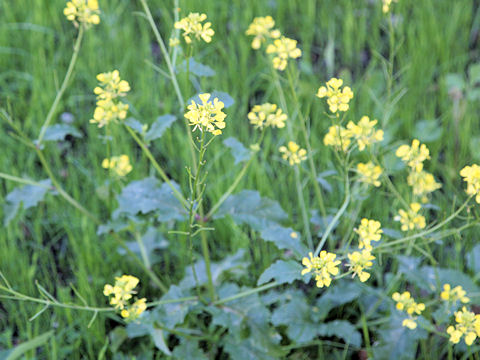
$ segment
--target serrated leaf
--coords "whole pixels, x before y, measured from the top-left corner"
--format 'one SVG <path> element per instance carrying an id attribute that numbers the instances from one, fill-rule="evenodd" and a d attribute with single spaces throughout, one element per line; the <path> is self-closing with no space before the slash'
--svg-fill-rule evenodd
<path id="1" fill-rule="evenodd" d="M 144 179 L 130 182 L 117 197 L 118 206 L 113 215 L 113 219 L 117 218 L 122 214 L 126 214 L 135 215 L 139 213 L 146 214 L 156 210 L 159 221 L 182 220 L 184 219 L 185 214 L 180 203 L 175 197 L 170 187 L 166 183 L 160 184 L 159 180 L 153 177 L 149 177 Z M 173 182 L 174 186 L 179 187 Z"/>
<path id="2" fill-rule="evenodd" d="M 210 77 L 214 76 L 216 73 L 212 68 L 208 66 L 196 61 L 192 56 L 189 60 L 189 72 L 197 76 Z M 179 67 L 179 70 L 186 72 L 187 66 L 186 60 L 185 59 Z"/>
<path id="3" fill-rule="evenodd" d="M 6 201 L 4 209 L 4 226 L 8 225 L 13 218 L 17 215 L 18 211 L 21 207 L 25 210 L 36 206 L 42 201 L 52 185 L 50 178 L 45 180 L 39 181 L 40 186 L 32 185 L 27 185 L 14 188 L 11 192 L 7 194 L 5 199 Z"/>
<path id="4" fill-rule="evenodd" d="M 252 155 L 250 151 L 246 148 L 245 148 L 243 144 L 235 138 L 233 137 L 229 137 L 223 141 L 223 144 L 231 149 L 231 152 L 234 158 L 234 163 L 235 165 L 239 163 L 239 162 L 246 161 L 250 159 Z"/>
<path id="5" fill-rule="evenodd" d="M 360 347 L 362 342 L 360 333 L 356 329 L 350 322 L 343 320 L 335 320 L 330 322 L 319 325 L 317 329 L 317 334 L 320 336 L 334 336 L 342 339 L 348 344 L 352 345 L 356 347 Z"/>
<path id="6" fill-rule="evenodd" d="M 157 329 L 155 328 L 151 330 L 150 334 L 155 345 L 157 349 L 158 349 L 167 355 L 171 355 L 171 352 L 166 343 L 164 336 L 164 331 L 161 329 Z"/>
<path id="7" fill-rule="evenodd" d="M 336 307 L 338 307 L 353 301 L 357 299 L 361 296 L 362 292 L 362 287 L 358 283 L 349 281 L 343 279 L 335 282 L 335 286 L 329 287 L 317 301 L 316 303 L 316 307 L 319 311 L 315 314 L 311 315 L 316 318 L 322 319 L 327 316 L 330 310 Z"/>
<path id="8" fill-rule="evenodd" d="M 232 338 L 227 336 L 225 340 L 224 347 L 224 351 L 227 352 L 232 360 L 256 360 L 260 359 L 265 360 L 273 360 L 278 359 L 278 357 L 274 357 L 268 354 L 268 350 L 264 348 L 259 347 L 255 343 L 254 339 L 250 337 L 246 339 L 239 341 L 238 339 Z"/>
<path id="9" fill-rule="evenodd" d="M 295 280 L 301 279 L 302 277 L 301 273 L 302 269 L 302 265 L 295 261 L 291 260 L 287 261 L 282 260 L 278 260 L 264 271 L 258 280 L 257 285 L 261 285 L 273 280 L 280 284 L 291 283 Z"/>
<path id="10" fill-rule="evenodd" d="M 415 128 L 413 132 L 415 138 L 419 139 L 422 142 L 432 142 L 438 140 L 442 136 L 443 128 L 436 120 L 422 120 L 415 123 Z"/>
<path id="11" fill-rule="evenodd" d="M 162 259 L 154 253 L 156 252 L 154 251 L 167 248 L 169 244 L 164 237 L 163 234 L 153 227 L 149 227 L 146 232 L 141 238 L 142 242 L 145 252 L 146 257 L 147 257 L 150 264 L 155 264 Z M 138 241 L 126 242 L 126 246 L 140 258 L 143 258 L 142 250 Z M 120 247 L 118 251 L 121 254 L 126 254 L 126 250 Z"/>
<path id="12" fill-rule="evenodd" d="M 167 129 L 171 126 L 176 119 L 176 117 L 175 116 L 170 114 L 165 114 L 167 115 L 159 116 L 156 120 L 150 127 L 150 128 L 145 135 L 145 141 L 149 142 L 159 138 L 163 135 L 166 130 Z"/>
<path id="13" fill-rule="evenodd" d="M 196 304 L 196 301 L 183 301 L 185 302 L 172 303 L 168 303 L 156 308 L 153 313 L 154 318 L 166 327 L 174 329 L 176 325 L 183 323 L 186 316 L 190 310 L 192 306 Z M 176 285 L 172 285 L 166 294 L 162 296 L 161 300 L 173 300 L 183 298 L 191 295 L 188 291 L 184 291 L 183 289 Z"/>
<path id="14" fill-rule="evenodd" d="M 124 123 L 129 127 L 135 131 L 141 134 L 143 133 L 144 129 L 146 126 L 136 119 L 132 117 L 127 118 Z"/>
<path id="15" fill-rule="evenodd" d="M 199 349 L 199 345 L 197 341 L 190 340 L 186 340 L 183 338 L 181 338 L 180 345 L 176 346 L 173 350 L 172 355 L 174 359 L 183 360 L 187 359 L 204 360 L 208 360 L 207 356 L 205 355 L 203 351 Z"/>
<path id="16" fill-rule="evenodd" d="M 261 231 L 260 235 L 263 240 L 271 242 L 275 244 L 278 249 L 285 250 L 290 250 L 294 252 L 296 256 L 303 256 L 308 253 L 308 249 L 301 241 L 301 237 L 299 233 L 295 231 L 291 228 L 287 228 L 277 224 L 274 224 Z M 296 234 L 293 236 L 291 235 Z"/>
<path id="17" fill-rule="evenodd" d="M 57 124 L 49 126 L 46 130 L 44 137 L 44 141 L 59 141 L 64 140 L 69 135 L 74 137 L 81 138 L 82 134 L 74 126 L 66 124 Z"/>
<path id="18" fill-rule="evenodd" d="M 249 190 L 244 190 L 234 195 L 230 195 L 220 207 L 218 212 L 214 216 L 215 219 L 221 218 L 228 214 L 231 216 L 235 223 L 240 224 L 248 224 L 254 229 L 258 231 L 286 219 L 287 215 L 277 202 L 268 198 L 262 198 L 257 191 Z"/>
<path id="19" fill-rule="evenodd" d="M 429 266 L 422 266 L 419 271 L 427 285 L 423 288 L 430 292 L 437 292 L 444 286 L 442 285 L 447 283 L 454 287 L 460 285 L 467 293 L 478 293 L 480 289 L 478 287 L 472 279 L 466 274 L 458 270 L 451 269 L 437 268 Z M 419 287 L 423 284 L 418 284 Z"/>

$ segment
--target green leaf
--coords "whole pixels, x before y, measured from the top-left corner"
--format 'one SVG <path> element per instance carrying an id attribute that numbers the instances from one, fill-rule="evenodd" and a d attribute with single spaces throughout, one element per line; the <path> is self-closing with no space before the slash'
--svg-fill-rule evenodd
<path id="1" fill-rule="evenodd" d="M 452 91 L 463 91 L 465 88 L 465 82 L 464 78 L 461 74 L 451 73 L 446 75 L 445 80 L 446 85 L 449 92 Z"/>
<path id="2" fill-rule="evenodd" d="M 311 314 L 316 318 L 322 319 L 327 316 L 329 311 L 334 308 L 338 307 L 353 301 L 357 299 L 361 296 L 362 292 L 362 287 L 358 283 L 350 281 L 343 279 L 335 282 L 335 286 L 329 287 L 317 301 L 316 306 L 319 310 L 316 314 Z"/>
<path id="3" fill-rule="evenodd" d="M 245 161 L 249 160 L 252 154 L 251 154 L 250 150 L 246 149 L 243 144 L 233 137 L 229 137 L 223 141 L 223 144 L 231 149 L 231 152 L 234 158 L 234 163 L 235 165 L 243 161 Z"/>
<path id="4" fill-rule="evenodd" d="M 150 335 L 157 349 L 161 350 L 163 353 L 169 356 L 171 355 L 171 352 L 166 343 L 164 336 L 164 330 L 160 329 L 153 328 L 150 333 Z"/>
<path id="5" fill-rule="evenodd" d="M 439 122 L 435 120 L 421 120 L 416 123 L 414 131 L 413 130 L 414 137 L 418 138 L 422 142 L 432 142 L 438 140 L 442 136 L 443 128 Z"/>
<path id="6" fill-rule="evenodd" d="M 157 348 L 167 355 L 171 355 L 171 352 L 168 347 L 166 343 L 164 338 L 164 334 L 163 330 L 154 327 L 154 317 L 151 312 L 147 310 L 143 313 L 142 313 L 141 317 L 134 322 L 129 323 L 126 327 L 127 334 L 129 338 L 134 338 L 149 335 Z"/>
<path id="7" fill-rule="evenodd" d="M 466 274 L 460 271 L 452 269 L 447 269 L 439 268 L 428 266 L 423 266 L 419 271 L 425 281 L 427 286 L 423 288 L 431 293 L 436 292 L 443 289 L 443 284 L 447 283 L 454 287 L 460 285 L 467 293 L 478 293 L 480 289 L 477 286 L 473 280 Z M 422 286 L 419 283 L 418 286 Z"/>
<path id="8" fill-rule="evenodd" d="M 249 190 L 244 190 L 234 195 L 230 195 L 223 204 L 222 204 L 214 217 L 216 219 L 221 218 L 228 214 L 231 216 L 235 223 L 240 224 L 246 223 L 254 229 L 259 231 L 269 226 L 275 225 L 276 223 L 286 219 L 287 215 L 277 202 L 268 198 L 262 198 L 257 191 Z"/>
<path id="9" fill-rule="evenodd" d="M 230 336 L 226 336 L 224 342 L 224 351 L 230 355 L 230 359 L 235 360 L 256 360 L 260 359 L 265 360 L 274 360 L 279 358 L 273 356 L 268 353 L 268 349 L 259 346 L 255 343 L 255 339 L 251 337 L 243 340 L 239 340 Z"/>
<path id="10" fill-rule="evenodd" d="M 479 83 L 480 83 L 480 63 L 476 63 L 478 64 L 472 64 L 470 65 L 468 70 L 469 74 L 469 81 L 471 86 L 473 86 Z"/>
<path id="11" fill-rule="evenodd" d="M 168 303 L 158 307 L 154 311 L 154 318 L 166 327 L 172 329 L 178 324 L 183 323 L 186 316 L 194 304 L 198 303 L 195 301 L 183 301 L 185 302 L 172 303 Z M 178 286 L 172 285 L 166 294 L 162 296 L 161 300 L 173 300 L 182 298 L 192 295 L 188 292 Z"/>
<path id="12" fill-rule="evenodd" d="M 158 215 L 158 221 L 183 220 L 185 215 L 180 203 L 175 197 L 170 187 L 165 183 L 161 184 L 157 178 L 149 177 L 144 179 L 130 182 L 117 197 L 119 207 L 113 213 L 114 220 L 123 214 L 137 215 L 137 213 L 146 214 L 155 211 Z M 173 182 L 174 186 L 179 187 Z"/>
<path id="13" fill-rule="evenodd" d="M 295 280 L 302 279 L 302 275 L 301 274 L 302 268 L 301 264 L 296 261 L 290 260 L 286 261 L 282 260 L 278 260 L 264 271 L 258 280 L 257 285 L 261 285 L 266 283 L 273 279 L 280 284 L 291 283 Z"/>
<path id="14" fill-rule="evenodd" d="M 10 193 L 6 195 L 6 201 L 4 209 L 5 216 L 4 219 L 4 224 L 6 227 L 16 215 L 21 207 L 25 210 L 37 206 L 38 203 L 42 201 L 52 185 L 50 179 L 39 181 L 42 186 L 31 185 L 27 185 L 14 188 Z"/>
<path id="15" fill-rule="evenodd" d="M 308 253 L 308 249 L 301 241 L 301 237 L 299 233 L 295 231 L 291 228 L 286 228 L 278 224 L 274 224 L 265 229 L 262 230 L 260 235 L 262 239 L 266 241 L 273 242 L 279 249 L 284 250 L 290 250 L 294 252 L 297 257 L 301 257 Z M 297 237 L 292 237 L 292 234 L 296 234 Z"/>
<path id="16" fill-rule="evenodd" d="M 65 140 L 66 136 L 70 135 L 74 137 L 81 138 L 82 134 L 74 126 L 66 124 L 56 124 L 50 126 L 46 129 L 44 137 L 44 141 L 58 141 Z"/>
<path id="17" fill-rule="evenodd" d="M 214 76 L 216 73 L 212 68 L 207 65 L 205 65 L 196 61 L 192 56 L 189 60 L 189 72 L 197 76 L 210 77 Z M 177 69 L 186 72 L 187 67 L 186 60 L 184 60 L 180 66 Z"/>
<path id="18" fill-rule="evenodd" d="M 18 345 L 14 348 L 1 353 L 0 354 L 1 358 L 7 360 L 14 360 L 19 358 L 27 352 L 35 349 L 47 343 L 49 339 L 54 335 L 54 331 L 52 330 L 38 336 L 28 341 L 22 343 Z"/>
<path id="19" fill-rule="evenodd" d="M 124 123 L 129 127 L 135 131 L 141 134 L 142 134 L 147 127 L 148 126 L 141 123 L 141 122 L 136 119 L 132 117 L 127 118 Z"/>
<path id="20" fill-rule="evenodd" d="M 146 232 L 141 238 L 145 249 L 146 255 L 148 259 L 150 264 L 155 264 L 161 261 L 161 257 L 155 254 L 155 251 L 158 250 L 167 248 L 169 244 L 164 237 L 163 234 L 153 227 L 149 227 Z M 138 255 L 139 258 L 142 258 L 142 251 L 138 242 L 136 241 L 126 242 L 127 247 L 133 252 Z M 126 250 L 122 248 L 118 248 L 119 253 L 123 255 L 126 254 Z"/>
<path id="21" fill-rule="evenodd" d="M 165 114 L 167 115 L 159 116 L 157 119 L 150 127 L 150 128 L 145 135 L 145 141 L 149 142 L 159 138 L 163 135 L 166 130 L 167 129 L 175 122 L 176 118 L 175 116 L 170 114 Z"/>
<path id="22" fill-rule="evenodd" d="M 476 274 L 480 273 L 480 244 L 476 244 L 472 249 L 466 256 L 467 264 L 468 268 L 474 273 Z"/>
<path id="23" fill-rule="evenodd" d="M 337 320 L 319 325 L 317 329 L 317 334 L 320 336 L 334 336 L 343 339 L 347 344 L 352 345 L 358 348 L 361 346 L 362 340 L 360 333 L 356 329 L 350 322 L 343 320 Z"/>
<path id="24" fill-rule="evenodd" d="M 204 360 L 208 360 L 207 356 L 205 355 L 203 351 L 199 349 L 199 345 L 197 341 L 189 340 L 185 340 L 184 338 L 180 338 L 180 345 L 176 346 L 173 351 L 172 355 L 174 359 L 183 360 L 187 359 Z"/>

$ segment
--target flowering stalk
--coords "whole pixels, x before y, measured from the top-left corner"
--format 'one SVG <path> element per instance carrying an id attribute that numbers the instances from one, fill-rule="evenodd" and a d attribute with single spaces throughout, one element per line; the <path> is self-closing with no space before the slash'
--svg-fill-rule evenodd
<path id="1" fill-rule="evenodd" d="M 51 121 L 59 103 L 66 89 L 76 63 L 80 49 L 83 37 L 84 31 L 84 25 L 80 25 L 78 35 L 74 45 L 74 49 L 73 54 L 68 67 L 66 74 L 59 90 L 58 91 L 40 131 L 36 144 L 40 147 L 46 131 Z"/>

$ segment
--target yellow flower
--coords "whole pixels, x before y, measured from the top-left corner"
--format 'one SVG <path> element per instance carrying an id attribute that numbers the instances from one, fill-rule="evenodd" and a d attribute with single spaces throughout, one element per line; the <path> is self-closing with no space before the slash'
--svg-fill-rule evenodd
<path id="1" fill-rule="evenodd" d="M 98 2 L 98 0 L 72 0 L 67 2 L 66 6 L 63 12 L 67 19 L 71 21 L 76 25 L 79 23 L 83 24 L 86 26 L 99 24 L 100 20 L 99 16 L 100 12 Z"/>
<path id="2" fill-rule="evenodd" d="M 403 320 L 402 325 L 403 326 L 413 330 L 417 327 L 416 321 L 417 317 L 413 315 L 420 315 L 425 309 L 425 305 L 422 303 L 416 303 L 414 299 L 412 298 L 410 293 L 407 291 L 401 294 L 396 292 L 392 295 L 392 299 L 396 302 L 396 309 L 401 311 L 405 311 L 409 316 L 408 318 Z"/>
<path id="3" fill-rule="evenodd" d="M 97 123 L 99 127 L 103 127 L 113 121 L 124 120 L 126 117 L 128 109 L 128 105 L 120 101 L 118 98 L 125 97 L 127 92 L 131 90 L 128 82 L 124 80 L 121 80 L 120 75 L 118 70 L 113 70 L 115 71 L 98 74 L 97 79 L 100 85 L 94 88 L 94 93 L 96 94 L 97 100 L 96 106 L 93 117 L 90 121 L 90 123 Z"/>
<path id="4" fill-rule="evenodd" d="M 414 139 L 411 146 L 403 145 L 398 148 L 396 152 L 396 156 L 400 158 L 410 167 L 415 171 L 420 172 L 423 168 L 423 161 L 430 159 L 429 151 L 425 144 L 420 144 L 419 140 Z"/>
<path id="5" fill-rule="evenodd" d="M 211 27 L 211 23 L 209 22 L 202 24 L 203 21 L 207 19 L 207 14 L 191 13 L 186 17 L 174 23 L 174 27 L 177 29 L 183 30 L 183 36 L 186 43 L 189 44 L 192 42 L 192 38 L 198 40 L 203 39 L 207 43 L 211 42 L 211 39 L 214 34 L 214 30 Z"/>
<path id="6" fill-rule="evenodd" d="M 266 50 L 266 54 L 274 54 L 273 61 L 273 67 L 278 70 L 282 71 L 286 68 L 287 64 L 289 58 L 295 59 L 300 57 L 302 54 L 301 50 L 297 46 L 297 41 L 283 36 L 279 39 L 275 39 L 273 44 L 269 44 Z"/>
<path id="7" fill-rule="evenodd" d="M 460 175 L 464 178 L 463 181 L 467 182 L 467 186 L 466 193 L 471 196 L 476 195 L 475 199 L 477 203 L 480 203 L 480 166 L 474 164 L 470 166 L 466 166 L 460 171 Z"/>
<path id="8" fill-rule="evenodd" d="M 336 276 L 339 271 L 338 266 L 341 261 L 335 260 L 336 254 L 325 251 L 321 251 L 318 257 L 313 256 L 312 252 L 309 253 L 309 258 L 305 257 L 302 259 L 302 263 L 306 268 L 302 270 L 301 275 L 304 275 L 308 273 L 313 271 L 315 275 L 316 286 L 321 288 L 325 286 L 328 287 L 331 283 L 332 280 L 331 275 Z"/>
<path id="9" fill-rule="evenodd" d="M 329 127 L 328 132 L 324 137 L 323 141 L 325 146 L 333 146 L 342 149 L 343 151 L 347 151 L 350 144 L 352 135 L 350 131 L 339 125 L 333 125 Z"/>
<path id="10" fill-rule="evenodd" d="M 352 253 L 347 255 L 350 262 L 348 265 L 353 272 L 353 278 L 357 274 L 361 282 L 365 282 L 369 279 L 370 275 L 365 269 L 371 268 L 373 264 L 372 260 L 374 260 L 376 256 L 373 256 L 369 250 L 366 249 L 361 252 L 356 251 Z"/>
<path id="11" fill-rule="evenodd" d="M 120 277 L 115 277 L 115 285 L 106 284 L 103 291 L 104 295 L 110 297 L 110 305 L 114 305 L 115 309 L 119 310 L 122 317 L 132 320 L 136 319 L 142 312 L 146 310 L 146 298 L 137 299 L 130 305 L 130 301 L 135 293 L 134 288 L 139 284 L 139 279 L 130 275 L 123 275 Z"/>
<path id="12" fill-rule="evenodd" d="M 202 103 L 197 105 L 192 99 L 192 103 L 187 107 L 189 111 L 184 116 L 190 121 L 190 125 L 194 126 L 193 130 L 194 132 L 197 128 L 201 131 L 205 130 L 215 135 L 220 135 L 225 127 L 224 119 L 226 118 L 226 114 L 222 110 L 224 107 L 224 103 L 217 98 L 213 98 L 213 102 L 209 100 L 211 96 L 208 92 L 203 94 L 199 94 L 199 97 Z"/>
<path id="13" fill-rule="evenodd" d="M 326 85 L 319 88 L 316 96 L 320 98 L 327 97 L 327 103 L 331 112 L 335 113 L 338 111 L 346 112 L 349 108 L 349 102 L 354 96 L 352 91 L 349 86 L 345 86 L 342 90 L 341 88 L 343 84 L 343 80 L 335 78 L 331 78 L 326 84 Z"/>
<path id="14" fill-rule="evenodd" d="M 361 163 L 357 164 L 357 171 L 361 176 L 359 179 L 360 182 L 362 182 L 373 185 L 378 188 L 381 184 L 379 180 L 378 180 L 382 173 L 382 169 L 381 167 L 376 165 L 371 162 L 367 162 L 369 163 Z"/>
<path id="15" fill-rule="evenodd" d="M 427 195 L 436 190 L 442 187 L 442 185 L 436 182 L 434 176 L 430 173 L 423 170 L 418 172 L 416 171 L 411 171 L 407 178 L 408 185 L 413 186 L 413 193 L 415 196 L 419 196 L 424 203 L 428 201 Z"/>
<path id="16" fill-rule="evenodd" d="M 476 314 L 467 310 L 464 306 L 461 311 L 455 312 L 455 319 L 456 323 L 455 326 L 450 326 L 447 328 L 447 332 L 450 336 L 450 341 L 455 344 L 459 343 L 463 335 L 466 345 L 471 346 L 478 336 L 480 336 L 480 315 L 476 315 Z"/>
<path id="17" fill-rule="evenodd" d="M 383 130 L 379 130 L 375 131 L 375 125 L 377 124 L 377 120 L 370 121 L 369 116 L 363 116 L 360 121 L 356 124 L 351 121 L 347 124 L 347 128 L 350 132 L 352 136 L 356 139 L 360 151 L 364 150 L 366 146 L 368 146 L 374 143 L 382 141 L 384 133 Z"/>
<path id="18" fill-rule="evenodd" d="M 287 145 L 287 147 L 283 146 L 280 147 L 279 150 L 282 154 L 282 158 L 285 160 L 288 160 L 290 165 L 298 164 L 302 161 L 306 160 L 307 156 L 306 157 L 307 153 L 305 149 L 300 148 L 300 146 L 294 142 L 293 141 L 289 141 Z"/>
<path id="19" fill-rule="evenodd" d="M 394 2 L 398 2 L 398 0 L 382 0 L 383 6 L 382 4 L 382 9 L 383 13 L 388 13 L 390 9 L 391 4 Z"/>
<path id="20" fill-rule="evenodd" d="M 251 124 L 258 128 L 262 129 L 264 126 L 267 127 L 271 126 L 274 127 L 281 128 L 285 127 L 285 122 L 287 119 L 287 114 L 283 113 L 282 109 L 278 108 L 276 104 L 265 103 L 261 105 L 255 105 L 252 109 L 248 114 L 248 118 Z"/>
<path id="21" fill-rule="evenodd" d="M 359 227 L 353 230 L 359 235 L 359 249 L 365 248 L 365 250 L 372 251 L 371 241 L 379 241 L 383 232 L 381 228 L 381 224 L 379 221 L 363 218 Z"/>
<path id="22" fill-rule="evenodd" d="M 251 44 L 252 48 L 256 50 L 260 48 L 261 44 L 268 38 L 272 38 L 275 39 L 280 37 L 280 31 L 273 29 L 275 22 L 271 16 L 267 16 L 265 17 L 256 17 L 253 21 L 249 26 L 246 32 L 246 35 L 253 35 L 254 37 Z"/>
<path id="23" fill-rule="evenodd" d="M 417 325 L 416 321 L 412 318 L 407 318 L 402 321 L 402 326 L 406 327 L 412 330 L 416 328 L 417 326 Z"/>
<path id="24" fill-rule="evenodd" d="M 173 37 L 169 39 L 169 47 L 172 48 L 178 46 L 180 44 L 180 40 L 176 37 Z"/>
<path id="25" fill-rule="evenodd" d="M 118 176 L 122 177 L 128 174 L 133 169 L 130 163 L 129 158 L 127 155 L 122 155 L 120 156 L 114 156 L 109 159 L 104 159 L 102 162 L 102 167 L 106 169 L 112 169 Z"/>
<path id="26" fill-rule="evenodd" d="M 411 203 L 410 208 L 406 211 L 402 209 L 399 210 L 398 215 L 394 217 L 394 221 L 400 221 L 401 225 L 401 230 L 406 231 L 416 229 L 421 229 L 425 228 L 426 224 L 425 217 L 418 214 L 422 206 L 418 203 Z"/>
<path id="27" fill-rule="evenodd" d="M 456 286 L 456 287 L 452 289 L 450 284 L 444 284 L 443 286 L 443 290 L 440 295 L 441 299 L 449 302 L 453 302 L 453 303 L 459 300 L 463 303 L 467 303 L 471 300 L 466 296 L 466 291 L 460 286 Z"/>

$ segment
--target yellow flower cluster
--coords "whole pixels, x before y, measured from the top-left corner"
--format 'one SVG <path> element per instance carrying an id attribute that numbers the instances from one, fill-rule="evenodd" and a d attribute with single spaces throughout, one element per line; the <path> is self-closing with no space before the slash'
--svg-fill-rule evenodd
<path id="1" fill-rule="evenodd" d="M 416 229 L 421 229 L 425 228 L 426 224 L 425 217 L 417 213 L 421 210 L 421 205 L 415 202 L 410 204 L 410 208 L 406 210 L 400 209 L 398 213 L 394 218 L 395 221 L 399 221 L 401 224 L 401 230 L 406 231 Z"/>
<path id="2" fill-rule="evenodd" d="M 349 102 L 353 97 L 354 95 L 350 87 L 346 86 L 341 89 L 343 83 L 343 79 L 332 78 L 327 82 L 325 86 L 320 87 L 316 95 L 317 97 L 322 98 L 327 97 L 327 103 L 331 112 L 335 113 L 338 111 L 346 112 L 349 108 Z"/>
<path id="3" fill-rule="evenodd" d="M 114 171 L 118 176 L 122 177 L 126 175 L 132 171 L 132 165 L 130 164 L 129 157 L 126 155 L 122 155 L 118 156 L 114 156 L 109 159 L 105 158 L 102 162 L 102 167 L 106 169 L 110 169 Z"/>
<path id="4" fill-rule="evenodd" d="M 288 160 L 290 165 L 298 164 L 302 161 L 306 160 L 307 156 L 307 151 L 299 146 L 299 145 L 292 141 L 289 141 L 286 148 L 286 146 L 281 146 L 278 150 L 282 153 L 282 157 L 284 160 Z"/>
<path id="5" fill-rule="evenodd" d="M 126 96 L 126 94 L 130 89 L 129 83 L 125 80 L 121 80 L 120 75 L 118 70 L 113 70 L 115 71 L 98 74 L 96 78 L 99 82 L 99 86 L 95 87 L 94 92 L 97 97 L 96 107 L 94 113 L 93 119 L 90 120 L 90 123 L 97 123 L 99 127 L 103 127 L 111 122 L 125 119 L 127 114 L 128 105 L 120 101 L 119 98 Z"/>
<path id="6" fill-rule="evenodd" d="M 222 110 L 224 107 L 224 103 L 217 98 L 213 98 L 213 102 L 209 100 L 211 96 L 208 92 L 203 94 L 199 94 L 199 97 L 202 103 L 198 104 L 192 100 L 191 104 L 187 107 L 189 111 L 184 116 L 190 121 L 190 125 L 194 126 L 193 130 L 194 132 L 197 128 L 202 132 L 205 130 L 215 135 L 220 135 L 225 127 L 225 121 L 226 115 Z"/>
<path id="7" fill-rule="evenodd" d="M 466 291 L 460 286 L 456 286 L 456 287 L 452 289 L 450 284 L 444 284 L 443 286 L 443 290 L 440 295 L 441 299 L 450 302 L 454 303 L 458 301 L 460 301 L 463 303 L 467 303 L 471 300 L 466 296 Z"/>
<path id="8" fill-rule="evenodd" d="M 473 343 L 480 334 L 480 315 L 474 313 L 467 310 L 464 306 L 461 311 L 455 312 L 455 319 L 456 323 L 455 326 L 449 326 L 446 331 L 450 336 L 450 342 L 455 344 L 459 343 L 462 337 L 464 337 L 465 344 L 469 346 L 473 344 Z"/>
<path id="9" fill-rule="evenodd" d="M 254 36 L 251 44 L 252 48 L 256 50 L 260 48 L 262 44 L 269 38 L 275 39 L 280 37 L 280 31 L 272 28 L 276 25 L 274 19 L 270 16 L 265 17 L 256 17 L 250 25 L 246 31 L 246 35 L 250 35 Z"/>
<path id="10" fill-rule="evenodd" d="M 312 252 L 309 253 L 309 258 L 305 257 L 302 259 L 302 263 L 306 268 L 302 270 L 301 274 L 304 275 L 308 273 L 313 271 L 315 275 L 316 286 L 321 288 L 325 286 L 327 287 L 330 286 L 332 280 L 331 275 L 336 276 L 339 271 L 338 266 L 341 262 L 339 260 L 335 260 L 336 254 L 325 251 L 321 251 L 318 257 L 314 257 Z"/>
<path id="11" fill-rule="evenodd" d="M 100 12 L 98 2 L 98 0 L 70 0 L 66 5 L 63 12 L 67 19 L 71 21 L 76 25 L 79 23 L 88 26 L 92 24 L 96 25 L 100 23 L 100 18 L 99 16 Z"/>
<path id="12" fill-rule="evenodd" d="M 418 171 L 420 172 L 415 171 L 411 171 L 407 178 L 408 185 L 412 186 L 414 195 L 420 197 L 421 201 L 425 204 L 428 200 L 427 195 L 443 186 L 439 183 L 437 183 L 433 175 L 425 170 Z"/>
<path id="13" fill-rule="evenodd" d="M 285 122 L 287 119 L 287 114 L 283 113 L 282 109 L 278 108 L 276 104 L 265 103 L 261 105 L 255 105 L 252 109 L 248 114 L 248 118 L 251 124 L 257 128 L 270 127 L 268 126 L 274 127 L 281 128 L 285 127 Z"/>
<path id="14" fill-rule="evenodd" d="M 410 317 L 402 321 L 402 326 L 406 327 L 410 329 L 415 329 L 417 326 L 416 319 L 417 318 L 413 316 L 414 314 L 419 315 L 425 310 L 425 305 L 422 303 L 416 303 L 414 299 L 412 298 L 410 293 L 408 291 L 401 293 L 396 292 L 392 295 L 392 299 L 396 302 L 396 309 L 401 311 L 405 311 Z"/>
<path id="15" fill-rule="evenodd" d="M 214 31 L 211 27 L 211 23 L 209 22 L 202 24 L 203 21 L 207 19 L 207 15 L 202 13 L 203 14 L 195 13 L 190 13 L 187 17 L 181 19 L 174 24 L 175 29 L 183 30 L 182 34 L 186 43 L 191 45 L 192 41 L 192 38 L 198 40 L 202 39 L 207 43 L 211 42 L 212 36 L 214 35 Z"/>
<path id="16" fill-rule="evenodd" d="M 381 222 L 364 218 L 361 221 L 360 226 L 354 230 L 359 236 L 359 249 L 365 248 L 365 250 L 372 251 L 371 241 L 379 241 L 383 232 L 381 228 Z"/>
<path id="17" fill-rule="evenodd" d="M 475 195 L 476 202 L 480 204 L 480 166 L 474 164 L 470 166 L 466 166 L 460 171 L 460 175 L 464 178 L 463 181 L 467 182 L 467 186 L 466 193 L 471 196 Z"/>
<path id="18" fill-rule="evenodd" d="M 403 145 L 398 148 L 396 152 L 396 156 L 400 158 L 414 171 L 418 172 L 422 171 L 423 167 L 423 161 L 430 159 L 430 153 L 428 149 L 425 144 L 420 144 L 419 140 L 414 139 L 411 146 L 407 145 Z"/>
<path id="19" fill-rule="evenodd" d="M 398 0 L 382 0 L 382 9 L 383 13 L 388 13 L 390 9 L 391 4 L 394 2 L 398 2 Z"/>
<path id="20" fill-rule="evenodd" d="M 366 146 L 369 146 L 374 143 L 382 141 L 384 134 L 383 130 L 375 130 L 375 125 L 377 124 L 377 120 L 370 121 L 369 116 L 363 116 L 357 124 L 356 124 L 351 121 L 347 124 L 347 128 L 350 133 L 350 136 L 354 138 L 357 142 L 359 150 L 362 151 L 364 150 Z"/>
<path id="21" fill-rule="evenodd" d="M 114 305 L 115 309 L 119 310 L 122 317 L 129 320 L 134 320 L 138 318 L 141 313 L 145 311 L 147 307 L 145 298 L 139 299 L 135 298 L 133 304 L 131 301 L 133 296 L 137 292 L 133 290 L 139 284 L 139 279 L 130 275 L 123 275 L 120 277 L 115 277 L 115 285 L 106 284 L 104 287 L 103 294 L 110 298 L 110 305 Z"/>
<path id="22" fill-rule="evenodd" d="M 353 272 L 353 278 L 357 274 L 361 282 L 365 282 L 370 278 L 370 274 L 364 270 L 371 268 L 373 265 L 372 259 L 373 261 L 376 257 L 371 254 L 370 250 L 365 249 L 361 252 L 357 251 L 347 255 L 349 260 L 349 264 L 348 265 Z"/>
<path id="23" fill-rule="evenodd" d="M 295 59 L 300 57 L 302 54 L 301 50 L 297 46 L 297 41 L 283 36 L 280 38 L 274 40 L 273 44 L 269 44 L 266 50 L 266 54 L 273 54 L 273 67 L 278 70 L 282 71 L 286 68 L 289 58 Z"/>
<path id="24" fill-rule="evenodd" d="M 329 127 L 327 134 L 324 137 L 323 141 L 325 146 L 332 146 L 336 148 L 342 149 L 343 151 L 347 151 L 349 146 L 351 142 L 351 135 L 350 131 L 339 125 L 333 125 Z"/>
<path id="25" fill-rule="evenodd" d="M 361 175 L 358 180 L 361 182 L 373 185 L 373 186 L 378 187 L 381 185 L 379 178 L 382 174 L 382 169 L 380 166 L 376 165 L 371 162 L 366 163 L 361 163 L 357 164 L 357 172 Z"/>

